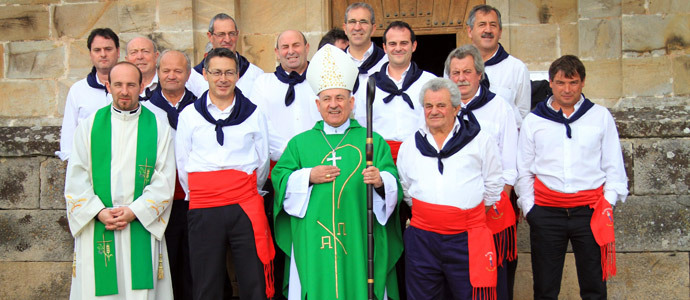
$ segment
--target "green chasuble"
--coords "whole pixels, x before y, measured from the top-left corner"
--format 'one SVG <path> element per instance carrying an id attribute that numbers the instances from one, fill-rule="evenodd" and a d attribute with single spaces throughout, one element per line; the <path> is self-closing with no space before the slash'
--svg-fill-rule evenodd
<path id="1" fill-rule="evenodd" d="M 304 132 L 291 139 L 271 175 L 275 190 L 274 215 L 276 241 L 281 250 L 289 256 L 293 247 L 302 290 L 302 300 L 307 295 L 309 299 L 367 299 L 367 261 L 366 186 L 363 182 L 362 172 L 366 165 L 365 150 L 366 130 L 354 120 L 350 120 L 350 129 L 343 134 L 325 135 L 323 121 L 317 122 L 313 129 Z M 399 299 L 395 265 L 403 250 L 397 206 L 384 227 L 374 217 L 374 230 L 375 250 L 374 261 L 375 271 L 374 282 L 376 299 L 382 299 L 385 287 L 390 298 Z M 332 150 L 324 138 L 336 149 L 336 163 L 341 172 L 334 182 L 313 185 L 307 210 L 304 218 L 293 217 L 285 212 L 283 204 L 289 176 L 295 171 L 320 165 L 333 165 Z M 387 171 L 397 179 L 398 175 L 388 145 L 380 135 L 374 133 L 374 155 L 373 164 L 381 171 Z M 398 204 L 402 198 L 402 190 L 398 183 Z M 289 270 L 290 259 L 286 259 L 286 270 Z M 286 275 L 286 285 L 289 280 Z"/>

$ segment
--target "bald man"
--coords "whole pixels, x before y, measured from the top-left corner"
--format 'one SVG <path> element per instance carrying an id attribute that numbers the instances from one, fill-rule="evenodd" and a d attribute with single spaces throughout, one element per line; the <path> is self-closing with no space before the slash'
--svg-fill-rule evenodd
<path id="1" fill-rule="evenodd" d="M 156 62 L 159 56 L 159 53 L 155 44 L 152 40 L 146 37 L 136 37 L 128 42 L 126 46 L 126 53 L 125 60 L 137 66 L 142 74 L 142 85 L 144 88 L 139 96 L 150 98 L 150 93 L 158 87 L 158 78 L 156 70 Z"/>

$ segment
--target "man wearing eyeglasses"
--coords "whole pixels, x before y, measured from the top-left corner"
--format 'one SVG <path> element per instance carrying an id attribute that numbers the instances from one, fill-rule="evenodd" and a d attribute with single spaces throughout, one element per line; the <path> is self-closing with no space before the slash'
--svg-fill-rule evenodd
<path id="1" fill-rule="evenodd" d="M 234 52 L 238 60 L 238 75 L 239 79 L 236 84 L 246 97 L 251 98 L 252 87 L 254 82 L 258 76 L 264 73 L 262 69 L 251 63 L 244 57 L 237 52 L 236 48 L 239 35 L 240 32 L 234 19 L 225 13 L 219 13 L 212 18 L 210 22 L 207 34 L 208 38 L 214 49 L 219 48 L 225 48 Z M 193 71 L 186 87 L 196 95 L 199 95 L 209 88 L 208 84 L 204 79 L 202 70 L 205 63 L 205 59 L 193 68 L 196 72 Z"/>
<path id="2" fill-rule="evenodd" d="M 353 92 L 356 98 L 365 97 L 364 88 L 359 89 L 366 84 L 369 76 L 380 70 L 382 65 L 389 61 L 383 49 L 375 45 L 371 40 L 371 36 L 375 28 L 375 17 L 373 9 L 369 4 L 361 2 L 350 4 L 346 9 L 343 28 L 349 40 L 349 47 L 345 50 L 358 67 L 359 71 L 358 82 L 356 82 Z"/>
<path id="3" fill-rule="evenodd" d="M 192 275 L 194 299 L 224 299 L 230 285 L 226 271 L 226 250 L 230 250 L 236 270 L 241 270 L 242 276 L 237 276 L 240 299 L 265 299 L 273 297 L 274 290 L 273 279 L 271 271 L 275 252 L 259 187 L 264 186 L 269 168 L 269 147 L 267 121 L 260 109 L 250 101 L 236 85 L 239 79 L 238 60 L 233 51 L 222 47 L 211 49 L 204 62 L 204 76 L 208 82 L 209 89 L 191 106 L 180 113 L 176 138 L 176 158 L 180 183 L 189 201 L 188 219 L 190 263 Z"/>

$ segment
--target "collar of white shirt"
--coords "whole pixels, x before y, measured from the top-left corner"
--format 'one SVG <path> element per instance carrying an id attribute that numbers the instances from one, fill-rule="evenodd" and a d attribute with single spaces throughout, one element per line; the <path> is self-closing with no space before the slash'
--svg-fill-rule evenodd
<path id="1" fill-rule="evenodd" d="M 359 65 L 365 61 L 369 56 L 371 56 L 374 50 L 374 44 L 372 41 L 369 48 L 364 54 L 362 60 L 359 60 L 355 58 L 355 57 L 351 55 L 349 46 L 347 49 L 347 54 Z"/>
<path id="2" fill-rule="evenodd" d="M 424 125 L 421 129 L 426 136 L 427 140 L 436 150 L 440 152 L 440 149 L 438 148 L 433 136 L 429 130 L 428 126 Z M 456 133 L 457 133 L 460 128 L 460 124 L 458 118 L 454 118 L 455 122 L 452 131 L 448 134 L 443 143 L 442 146 L 445 146 L 452 136 Z"/>
<path id="3" fill-rule="evenodd" d="M 324 132 L 329 135 L 332 134 L 341 134 L 343 133 L 349 128 L 350 124 L 350 119 L 347 119 L 343 124 L 337 127 L 335 127 L 331 126 L 324 121 Z"/>
<path id="4" fill-rule="evenodd" d="M 480 95 L 481 89 L 482 88 L 480 85 L 472 99 L 469 99 L 471 100 L 466 103 L 468 104 L 466 104 L 461 101 L 461 107 L 465 107 L 472 101 L 477 97 Z"/>
<path id="5" fill-rule="evenodd" d="M 583 97 L 581 94 L 580 99 L 574 106 L 574 111 L 572 112 L 570 116 L 566 116 L 565 113 L 562 113 L 565 118 L 569 119 L 569 117 L 573 115 L 580 107 L 584 101 L 584 95 Z M 547 101 L 547 107 L 552 110 L 558 112 L 552 105 L 552 104 L 554 100 L 552 95 Z"/>
<path id="6" fill-rule="evenodd" d="M 237 101 L 236 96 L 234 97 L 232 102 L 230 106 L 223 110 L 220 110 L 211 100 L 209 95 L 207 95 L 207 108 L 210 114 L 216 119 L 226 119 L 231 113 Z"/>
<path id="7" fill-rule="evenodd" d="M 386 71 L 386 75 L 395 83 L 398 89 L 401 89 L 406 75 L 408 72 L 411 66 L 411 63 L 410 63 L 407 68 L 401 75 L 401 77 L 399 81 L 390 76 L 388 69 L 390 67 L 390 63 L 388 66 L 385 71 Z"/>
<path id="8" fill-rule="evenodd" d="M 180 103 L 183 98 L 184 100 L 184 98 L 186 94 L 186 90 L 185 90 L 182 95 L 179 101 L 174 105 L 170 102 L 162 91 L 161 92 L 162 97 L 172 106 L 176 108 L 178 108 Z M 234 106 L 234 100 L 233 103 L 232 102 L 231 107 Z M 210 101 L 209 102 L 210 104 Z"/>

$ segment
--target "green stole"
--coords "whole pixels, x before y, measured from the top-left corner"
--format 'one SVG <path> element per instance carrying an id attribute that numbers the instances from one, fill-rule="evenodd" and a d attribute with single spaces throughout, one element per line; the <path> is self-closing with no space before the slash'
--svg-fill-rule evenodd
<path id="1" fill-rule="evenodd" d="M 111 138 L 112 134 L 111 121 L 111 105 L 99 109 L 96 113 L 91 133 L 91 153 L 92 173 L 94 192 L 101 200 L 106 207 L 113 207 L 111 191 L 111 169 L 112 151 Z M 117 272 L 115 256 L 114 231 L 105 229 L 105 225 L 96 218 L 94 232 L 94 260 L 95 282 L 95 295 L 100 296 L 118 294 Z M 136 161 L 136 171 L 134 191 L 134 200 L 140 197 L 145 186 L 149 185 L 156 159 L 157 147 L 157 128 L 155 116 L 152 112 L 140 105 L 141 112 L 138 119 Z M 143 226 L 139 220 L 136 219 L 130 223 L 131 239 L 131 261 L 132 289 L 153 289 L 153 269 L 150 234 Z"/>

